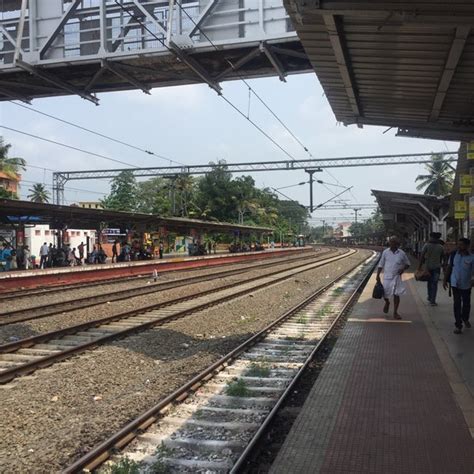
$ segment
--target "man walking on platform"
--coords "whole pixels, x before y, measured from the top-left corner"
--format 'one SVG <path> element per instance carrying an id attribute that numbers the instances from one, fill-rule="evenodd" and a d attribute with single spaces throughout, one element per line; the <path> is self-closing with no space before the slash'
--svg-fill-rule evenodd
<path id="1" fill-rule="evenodd" d="M 40 269 L 44 269 L 46 267 L 49 251 L 49 247 L 45 241 L 44 243 L 40 248 Z"/>
<path id="2" fill-rule="evenodd" d="M 384 297 L 385 303 L 383 311 L 386 315 L 389 311 L 390 305 L 390 299 L 393 295 L 394 305 L 394 311 L 393 313 L 394 319 L 401 320 L 398 310 L 400 301 L 400 296 L 406 292 L 406 288 L 402 279 L 402 275 L 406 269 L 410 267 L 410 262 L 405 252 L 399 248 L 400 242 L 397 237 L 392 236 L 389 241 L 389 248 L 384 250 L 377 269 L 377 281 L 380 282 L 380 275 L 383 270 L 383 277 Z"/>
<path id="3" fill-rule="evenodd" d="M 470 318 L 471 294 L 472 281 L 474 274 L 474 256 L 470 251 L 470 240 L 462 237 L 458 242 L 458 249 L 450 254 L 448 266 L 447 270 L 444 276 L 443 285 L 445 291 L 448 287 L 448 281 L 452 289 L 455 323 L 455 327 L 454 334 L 462 334 L 463 323 L 466 328 L 471 328 Z"/>
<path id="4" fill-rule="evenodd" d="M 427 285 L 428 301 L 431 306 L 437 306 L 436 299 L 437 294 L 439 277 L 440 277 L 442 261 L 444 253 L 444 248 L 440 241 L 441 234 L 433 231 L 430 235 L 430 239 L 428 243 L 424 245 L 421 254 L 418 270 L 421 270 L 423 264 L 430 275 L 427 281 Z"/>

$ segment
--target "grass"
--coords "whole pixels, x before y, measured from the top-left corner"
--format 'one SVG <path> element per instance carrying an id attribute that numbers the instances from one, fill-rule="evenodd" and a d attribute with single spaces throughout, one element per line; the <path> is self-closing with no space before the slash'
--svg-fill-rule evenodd
<path id="1" fill-rule="evenodd" d="M 103 474 L 139 474 L 139 464 L 136 462 L 125 457 L 115 464 L 110 464 L 99 472 Z"/>
<path id="2" fill-rule="evenodd" d="M 334 296 L 338 296 L 342 294 L 344 292 L 343 288 L 339 287 L 337 288 L 335 288 L 332 293 Z"/>
<path id="3" fill-rule="evenodd" d="M 147 474 L 166 474 L 170 472 L 170 470 L 168 466 L 162 461 L 160 460 L 156 460 L 147 470 Z"/>
<path id="4" fill-rule="evenodd" d="M 301 316 L 300 315 L 296 321 L 296 323 L 301 324 L 307 324 L 308 322 L 308 318 L 306 316 L 302 315 Z"/>
<path id="5" fill-rule="evenodd" d="M 241 397 L 248 397 L 250 394 L 250 392 L 245 381 L 242 379 L 238 379 L 229 383 L 228 384 L 226 388 L 226 393 L 228 396 Z"/>
<path id="6" fill-rule="evenodd" d="M 269 367 L 261 364 L 253 363 L 250 367 L 246 373 L 247 376 L 252 377 L 268 378 L 269 377 L 271 372 Z"/>

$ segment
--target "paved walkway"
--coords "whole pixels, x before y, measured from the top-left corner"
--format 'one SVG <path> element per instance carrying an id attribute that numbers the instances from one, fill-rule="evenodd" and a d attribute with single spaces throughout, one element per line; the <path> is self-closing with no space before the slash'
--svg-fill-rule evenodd
<path id="1" fill-rule="evenodd" d="M 442 303 L 433 314 L 424 304 L 419 294 L 424 297 L 424 286 L 409 281 L 410 293 L 403 298 L 400 311 L 404 319 L 399 322 L 385 317 L 381 311 L 382 304 L 370 297 L 375 279 L 371 280 L 352 313 L 346 326 L 271 469 L 272 474 L 305 473 L 443 473 L 457 473 L 470 474 L 474 473 L 474 400 L 466 385 L 466 380 L 449 355 L 461 348 L 466 357 L 460 357 L 471 375 L 474 370 L 471 357 L 474 351 L 474 332 L 464 334 L 465 340 L 453 339 L 458 348 L 448 349 L 430 316 L 446 331 L 445 337 L 451 341 L 450 331 L 452 327 L 450 302 L 441 294 Z"/>

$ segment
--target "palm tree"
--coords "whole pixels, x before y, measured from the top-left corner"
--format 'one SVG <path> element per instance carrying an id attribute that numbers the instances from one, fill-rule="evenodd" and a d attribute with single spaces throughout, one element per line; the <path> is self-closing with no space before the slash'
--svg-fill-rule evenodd
<path id="1" fill-rule="evenodd" d="M 453 171 L 447 162 L 444 162 L 443 156 L 438 154 L 433 154 L 431 157 L 432 162 L 424 166 L 430 174 L 424 175 L 417 175 L 415 182 L 421 181 L 417 186 L 417 190 L 421 190 L 424 189 L 424 194 L 429 195 L 442 196 L 446 196 L 452 191 L 453 181 Z"/>
<path id="2" fill-rule="evenodd" d="M 9 150 L 11 147 L 11 145 L 5 143 L 3 137 L 0 137 L 0 171 L 9 177 L 14 179 L 18 178 L 18 172 L 21 170 L 25 170 L 26 162 L 23 158 L 13 157 L 8 157 Z"/>
<path id="3" fill-rule="evenodd" d="M 41 203 L 48 203 L 50 198 L 50 194 L 47 190 L 44 184 L 39 183 L 35 183 L 33 187 L 29 189 L 30 193 L 32 193 L 27 196 L 32 202 Z"/>

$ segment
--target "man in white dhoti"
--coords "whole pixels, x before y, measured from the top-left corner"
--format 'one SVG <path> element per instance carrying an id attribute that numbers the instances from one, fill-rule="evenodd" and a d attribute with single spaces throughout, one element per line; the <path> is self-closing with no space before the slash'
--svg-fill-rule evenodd
<path id="1" fill-rule="evenodd" d="M 394 305 L 393 317 L 398 320 L 402 318 L 398 312 L 400 300 L 400 295 L 405 294 L 406 288 L 401 276 L 410 265 L 410 262 L 405 252 L 399 248 L 400 242 L 396 236 L 390 238 L 389 243 L 389 247 L 383 253 L 378 265 L 377 276 L 377 281 L 380 281 L 380 275 L 383 270 L 383 277 L 384 297 L 385 303 L 383 311 L 386 315 L 389 311 L 390 305 L 390 299 L 393 295 Z"/>

